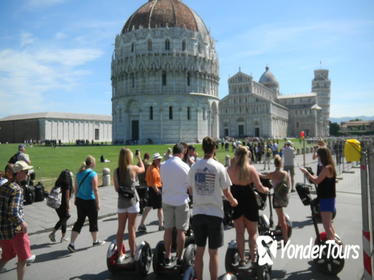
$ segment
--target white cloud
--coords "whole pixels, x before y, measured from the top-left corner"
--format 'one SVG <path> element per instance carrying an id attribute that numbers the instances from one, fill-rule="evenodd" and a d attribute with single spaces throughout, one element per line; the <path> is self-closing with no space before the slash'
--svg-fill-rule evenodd
<path id="1" fill-rule="evenodd" d="M 82 65 L 92 60 L 93 60 L 102 55 L 102 51 L 95 49 L 62 49 L 60 50 L 43 50 L 39 52 L 36 57 L 40 62 L 49 63 L 56 63 L 68 66 L 77 66 Z"/>
<path id="2" fill-rule="evenodd" d="M 37 7 L 50 6 L 62 3 L 66 1 L 67 0 L 27 0 L 26 3 L 27 6 L 30 7 Z"/>
<path id="3" fill-rule="evenodd" d="M 325 48 L 331 45 L 337 41 L 345 39 L 357 34 L 370 30 L 374 27 L 374 21 L 370 20 L 357 20 L 353 21 L 328 21 L 313 23 L 295 24 L 294 22 L 262 25 L 256 26 L 246 31 L 226 39 L 217 44 L 218 48 L 224 53 L 230 53 L 230 61 L 247 57 L 282 52 L 292 52 L 296 50 L 315 49 Z M 239 44 L 236 42 L 242 42 Z"/>
<path id="4" fill-rule="evenodd" d="M 0 50 L 0 96 L 2 100 L 6 100 L 6 106 L 2 106 L 0 114 L 4 116 L 14 114 L 14 108 L 17 108 L 16 112 L 45 111 L 45 108 L 49 108 L 49 104 L 57 102 L 48 97 L 48 93 L 65 92 L 71 90 L 77 85 L 82 77 L 91 74 L 87 71 L 78 68 L 102 55 L 101 51 L 92 49 L 70 49 L 27 51 L 18 51 L 10 49 Z"/>
<path id="5" fill-rule="evenodd" d="M 32 33 L 26 32 L 22 32 L 20 35 L 20 47 L 23 48 L 27 46 L 32 44 L 35 40 L 35 38 Z"/>

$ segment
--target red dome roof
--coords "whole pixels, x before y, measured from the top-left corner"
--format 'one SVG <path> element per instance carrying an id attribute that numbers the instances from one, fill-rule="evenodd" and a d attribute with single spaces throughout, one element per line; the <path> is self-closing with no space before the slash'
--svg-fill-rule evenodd
<path id="1" fill-rule="evenodd" d="M 126 33 L 137 29 L 144 28 L 176 27 L 185 28 L 194 31 L 208 33 L 205 25 L 199 16 L 183 3 L 179 0 L 150 0 L 138 9 L 127 21 L 121 32 Z"/>

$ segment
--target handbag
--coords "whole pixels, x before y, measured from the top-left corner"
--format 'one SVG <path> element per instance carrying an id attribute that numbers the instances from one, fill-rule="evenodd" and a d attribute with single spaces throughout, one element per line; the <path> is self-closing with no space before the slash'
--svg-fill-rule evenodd
<path id="1" fill-rule="evenodd" d="M 264 210 L 266 206 L 266 199 L 267 195 L 259 192 L 255 189 L 253 189 L 253 191 L 255 198 L 257 206 L 258 209 L 260 210 Z"/>
<path id="2" fill-rule="evenodd" d="M 132 188 L 130 185 L 130 187 L 128 186 L 119 186 L 119 190 L 118 192 L 122 197 L 127 199 L 131 199 L 135 196 L 135 192 Z"/>
<path id="3" fill-rule="evenodd" d="M 135 195 L 135 190 L 132 186 L 120 185 L 119 188 L 118 192 L 120 196 L 126 199 L 132 199 Z M 117 176 L 119 179 L 119 169 L 117 169 Z"/>
<path id="4" fill-rule="evenodd" d="M 47 198 L 46 202 L 47 206 L 48 206 L 54 209 L 58 209 L 61 205 L 62 203 L 62 199 L 61 188 L 59 187 L 54 187 L 51 191 Z"/>
<path id="5" fill-rule="evenodd" d="M 281 207 L 286 207 L 288 206 L 289 198 L 288 200 L 289 187 L 287 181 L 284 179 L 275 187 L 274 192 L 273 203 L 274 207 L 278 208 Z"/>

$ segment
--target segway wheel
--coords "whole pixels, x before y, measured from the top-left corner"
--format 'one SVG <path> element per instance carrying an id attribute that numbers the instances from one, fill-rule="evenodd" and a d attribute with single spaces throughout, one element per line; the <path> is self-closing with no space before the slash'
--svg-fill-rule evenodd
<path id="1" fill-rule="evenodd" d="M 107 253 L 107 258 L 106 262 L 107 262 L 108 271 L 112 273 L 113 274 L 117 272 L 118 270 L 117 262 L 118 254 L 116 242 L 111 242 L 108 248 Z M 124 253 L 124 246 L 123 244 L 122 250 Z"/>
<path id="2" fill-rule="evenodd" d="M 195 271 L 193 266 L 189 266 L 186 270 L 183 277 L 183 280 L 192 280 L 196 278 Z"/>
<path id="3" fill-rule="evenodd" d="M 147 275 L 151 265 L 152 258 L 152 254 L 150 246 L 147 242 L 143 242 L 141 246 L 142 246 L 139 258 L 136 263 L 136 270 L 141 276 L 145 276 Z"/>
<path id="4" fill-rule="evenodd" d="M 258 280 L 270 280 L 271 278 L 271 269 L 268 265 L 264 265 L 262 266 L 258 266 L 256 275 Z"/>
<path id="5" fill-rule="evenodd" d="M 238 251 L 236 248 L 228 248 L 226 252 L 225 259 L 225 266 L 226 272 L 231 273 L 236 273 L 237 268 L 239 265 L 239 263 L 240 259 Z"/>
<path id="6" fill-rule="evenodd" d="M 165 248 L 165 246 L 164 241 L 161 241 L 157 243 L 153 257 L 153 270 L 155 274 L 159 274 L 163 272 L 163 267 L 162 263 L 164 262 Z"/>
<path id="7" fill-rule="evenodd" d="M 345 263 L 345 262 L 344 258 L 341 258 L 340 255 L 336 258 L 327 255 L 328 249 L 328 247 L 325 247 L 322 253 L 322 258 L 318 258 L 314 260 L 315 262 L 319 267 L 322 272 L 329 275 L 336 275 L 341 272 L 344 267 Z M 321 245 L 322 245 L 326 244 L 327 236 L 328 235 L 324 232 L 323 231 L 320 235 Z M 343 245 L 342 241 L 338 235 L 335 235 L 335 246 L 342 247 Z M 338 250 L 340 251 L 343 249 L 341 248 Z M 332 252 L 335 249 L 331 249 Z"/>
<path id="8" fill-rule="evenodd" d="M 286 223 L 288 228 L 288 233 L 287 231 L 288 235 L 288 239 L 291 237 L 292 233 L 292 223 L 288 215 L 285 215 L 286 219 Z"/>
<path id="9" fill-rule="evenodd" d="M 183 259 L 183 270 L 187 270 L 189 267 L 194 265 L 195 258 L 196 252 L 196 246 L 193 244 L 191 244 L 187 246 L 188 247 L 184 250 Z"/>

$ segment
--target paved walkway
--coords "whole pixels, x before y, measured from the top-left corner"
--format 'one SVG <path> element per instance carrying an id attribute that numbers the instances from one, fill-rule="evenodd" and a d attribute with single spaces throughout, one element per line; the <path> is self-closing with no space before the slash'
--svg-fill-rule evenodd
<path id="1" fill-rule="evenodd" d="M 56 212 L 51 208 L 47 206 L 45 201 L 41 202 L 37 202 L 30 205 L 26 205 L 24 208 L 25 218 L 29 226 L 29 234 L 33 235 L 49 231 L 53 228 L 58 219 Z M 113 186 L 99 188 L 101 207 L 99 214 L 99 219 L 111 216 L 116 215 L 117 201 L 117 194 L 114 190 Z M 352 193 L 360 195 L 361 191 L 360 186 L 360 169 L 350 169 L 355 173 L 346 173 L 342 174 L 342 180 L 340 180 L 337 186 L 337 192 L 348 193 Z M 303 159 L 302 155 L 298 155 L 296 158 L 295 174 L 296 172 L 295 182 L 303 182 L 303 177 L 301 173 L 298 169 L 298 166 L 303 166 Z M 77 215 L 75 206 L 73 204 L 73 199 L 71 199 L 71 218 L 67 221 L 70 226 L 76 221 Z M 306 154 L 306 166 L 312 166 L 315 171 L 316 161 L 312 161 L 311 154 Z M 263 167 L 263 164 L 255 164 L 257 170 L 262 171 Z"/>

